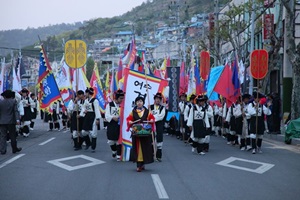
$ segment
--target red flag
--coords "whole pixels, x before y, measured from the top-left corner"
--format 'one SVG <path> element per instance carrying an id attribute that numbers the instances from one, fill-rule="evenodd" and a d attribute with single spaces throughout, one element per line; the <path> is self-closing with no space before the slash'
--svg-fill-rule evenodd
<path id="1" fill-rule="evenodd" d="M 179 87 L 179 94 L 186 93 L 187 91 L 187 84 L 188 82 L 186 81 L 185 66 L 184 62 L 181 63 L 180 72 L 180 77 L 179 82 L 180 80 Z"/>
<path id="2" fill-rule="evenodd" d="M 118 78 L 117 82 L 118 81 L 122 78 L 123 68 L 122 60 L 120 57 L 119 63 L 117 75 L 117 80 Z"/>
<path id="3" fill-rule="evenodd" d="M 166 63 L 166 67 L 170 67 L 171 65 L 170 61 L 170 57 L 168 57 Z"/>
<path id="4" fill-rule="evenodd" d="M 130 54 L 128 66 L 130 69 L 134 69 L 135 59 L 136 61 L 136 55 L 137 51 L 135 42 L 133 39 L 130 46 L 130 52 L 129 52 Z"/>
<path id="5" fill-rule="evenodd" d="M 235 103 L 236 99 L 235 94 L 234 96 L 235 91 L 234 84 L 233 86 L 232 79 L 232 72 L 228 64 L 224 68 L 222 73 L 218 81 L 215 86 L 214 91 L 226 98 L 227 103 L 227 107 L 233 103 Z"/>
<path id="6" fill-rule="evenodd" d="M 210 67 L 210 56 L 209 52 L 205 51 L 202 51 L 200 54 L 200 75 L 203 80 L 207 80 L 208 78 Z"/>

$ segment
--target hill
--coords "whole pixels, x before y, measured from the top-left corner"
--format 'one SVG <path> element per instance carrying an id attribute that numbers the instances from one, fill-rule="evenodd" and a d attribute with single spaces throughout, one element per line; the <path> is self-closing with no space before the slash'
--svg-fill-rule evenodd
<path id="1" fill-rule="evenodd" d="M 99 18 L 90 20 L 83 23 L 78 22 L 74 24 L 62 24 L 43 27 L 35 29 L 31 28 L 24 30 L 20 30 L 0 31 L 0 47 L 19 48 L 25 47 L 31 49 L 38 40 L 38 35 L 40 36 L 48 51 L 63 51 L 62 44 L 62 40 L 75 39 L 84 39 L 88 44 L 93 43 L 94 40 L 113 36 L 116 32 L 124 30 L 132 30 L 133 26 L 128 26 L 129 22 L 133 22 L 135 34 L 141 36 L 146 36 L 154 32 L 157 28 L 157 23 L 162 22 L 169 27 L 181 24 L 189 25 L 191 17 L 197 14 L 213 12 L 214 1 L 210 0 L 181 0 L 177 1 L 167 0 L 148 0 L 148 1 L 126 13 L 122 15 L 111 18 Z M 221 5 L 229 1 L 227 0 L 219 0 Z"/>
<path id="2" fill-rule="evenodd" d="M 75 22 L 77 23 L 69 24 L 64 24 L 66 23 L 54 25 L 36 28 L 28 28 L 24 30 L 22 29 L 16 29 L 10 30 L 0 31 L 0 47 L 19 48 L 26 46 L 31 45 L 37 41 L 38 41 L 38 36 L 42 37 L 41 38 L 41 39 L 45 39 L 49 36 L 57 35 L 67 31 L 70 31 L 75 30 L 83 26 L 84 24 L 80 22 Z"/>

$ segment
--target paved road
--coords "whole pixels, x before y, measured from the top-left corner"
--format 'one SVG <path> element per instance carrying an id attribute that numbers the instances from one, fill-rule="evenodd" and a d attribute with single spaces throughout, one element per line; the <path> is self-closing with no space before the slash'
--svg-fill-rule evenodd
<path id="1" fill-rule="evenodd" d="M 210 152 L 203 156 L 192 154 L 191 148 L 173 137 L 169 136 L 164 136 L 163 162 L 146 165 L 146 170 L 140 173 L 135 172 L 135 164 L 130 162 L 118 162 L 111 158 L 110 148 L 106 143 L 105 130 L 99 131 L 99 135 L 97 151 L 93 153 L 88 150 L 73 151 L 70 132 L 46 132 L 47 124 L 40 122 L 28 138 L 18 138 L 18 143 L 23 149 L 19 154 L 12 154 L 9 147 L 7 155 L 0 155 L 0 200 L 52 200 L 106 199 L 110 200 L 119 199 L 138 199 L 153 200 L 158 199 L 191 200 L 201 199 L 216 200 L 250 199 L 279 200 L 298 199 L 300 194 L 300 148 L 297 144 L 291 145 L 286 145 L 278 139 L 274 140 L 269 135 L 263 144 L 263 154 L 253 155 L 249 152 L 242 152 L 236 147 L 226 145 L 225 140 L 219 137 L 212 137 Z M 58 159 L 64 159 L 56 163 L 58 166 L 53 164 Z"/>

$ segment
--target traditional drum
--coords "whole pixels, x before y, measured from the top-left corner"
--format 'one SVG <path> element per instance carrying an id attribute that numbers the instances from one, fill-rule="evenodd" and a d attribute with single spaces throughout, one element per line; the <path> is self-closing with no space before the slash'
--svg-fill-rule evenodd
<path id="1" fill-rule="evenodd" d="M 139 137 L 146 136 L 147 136 L 151 135 L 152 127 L 150 124 L 134 124 L 132 127 L 132 134 Z"/>

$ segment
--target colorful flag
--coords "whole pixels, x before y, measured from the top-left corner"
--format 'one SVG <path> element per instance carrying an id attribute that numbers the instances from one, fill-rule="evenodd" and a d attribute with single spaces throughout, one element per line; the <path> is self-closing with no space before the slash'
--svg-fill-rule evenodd
<path id="1" fill-rule="evenodd" d="M 203 85 L 201 83 L 200 73 L 200 69 L 198 65 L 198 60 L 196 60 L 196 66 L 195 64 L 194 69 L 195 75 L 194 73 L 195 77 L 196 87 L 196 93 L 194 94 L 202 94 L 204 90 L 203 87 Z"/>
<path id="2" fill-rule="evenodd" d="M 171 67 L 170 55 L 169 57 L 168 55 L 166 62 L 166 67 Z"/>
<path id="3" fill-rule="evenodd" d="M 129 43 L 126 50 L 124 52 L 124 56 L 122 58 L 122 64 L 126 66 L 126 68 L 129 62 L 130 57 L 131 43 Z"/>
<path id="4" fill-rule="evenodd" d="M 206 86 L 207 95 L 209 99 L 210 100 L 218 100 L 218 96 L 214 91 L 214 89 L 224 69 L 224 66 L 219 66 L 211 68 L 208 78 Z M 216 98 L 217 96 L 217 99 Z"/>
<path id="5" fill-rule="evenodd" d="M 114 97 L 114 93 L 118 90 L 118 86 L 116 78 L 117 74 L 117 72 L 112 71 L 111 78 L 111 80 L 109 90 L 109 96 L 108 100 L 109 102 L 113 101 Z"/>
<path id="6" fill-rule="evenodd" d="M 48 59 L 44 50 L 42 46 L 41 45 L 40 59 L 39 74 L 38 83 L 40 102 L 40 109 L 46 111 L 50 113 L 52 113 L 52 104 L 61 98 L 60 92 L 57 85 L 51 68 Z"/>
<path id="7" fill-rule="evenodd" d="M 109 69 L 108 67 L 106 74 L 105 86 L 105 90 L 108 91 L 109 87 L 110 79 Z"/>
<path id="8" fill-rule="evenodd" d="M 95 64 L 92 76 L 90 82 L 91 87 L 93 87 L 95 91 L 94 98 L 96 98 L 97 99 L 99 103 L 99 107 L 101 112 L 104 113 L 105 109 L 105 103 L 106 105 L 105 97 L 102 90 L 101 86 L 100 77 L 97 67 L 97 65 Z"/>
<path id="9" fill-rule="evenodd" d="M 129 57 L 129 58 L 128 66 L 127 67 L 131 69 L 134 69 L 134 67 L 136 59 L 136 55 L 137 51 L 136 46 L 134 39 L 133 38 L 130 46 Z"/>
<path id="10" fill-rule="evenodd" d="M 237 60 L 235 60 L 233 65 L 232 76 L 232 82 L 234 86 L 234 97 L 237 99 L 240 95 L 240 85 L 238 71 Z"/>
<path id="11" fill-rule="evenodd" d="M 122 59 L 119 60 L 118 70 L 117 77 L 117 81 L 120 81 L 122 78 L 123 68 Z"/>
<path id="12" fill-rule="evenodd" d="M 220 95 L 226 98 L 227 102 L 227 107 L 231 106 L 229 105 L 236 102 L 236 98 L 234 95 L 234 90 L 235 92 L 234 86 L 232 82 L 232 72 L 229 65 L 227 64 L 224 68 L 224 69 L 219 79 L 214 88 L 214 92 L 215 91 Z"/>
<path id="13" fill-rule="evenodd" d="M 66 63 L 64 61 L 64 57 L 63 57 L 61 62 L 58 67 L 55 74 L 55 78 L 56 82 L 61 94 L 62 99 L 65 104 L 65 106 L 72 97 L 72 86 L 71 81 L 70 70 Z"/>
<path id="14" fill-rule="evenodd" d="M 161 66 L 159 70 L 160 74 L 160 78 L 166 79 L 167 77 L 167 69 L 166 69 L 168 61 L 166 57 L 163 61 Z"/>

